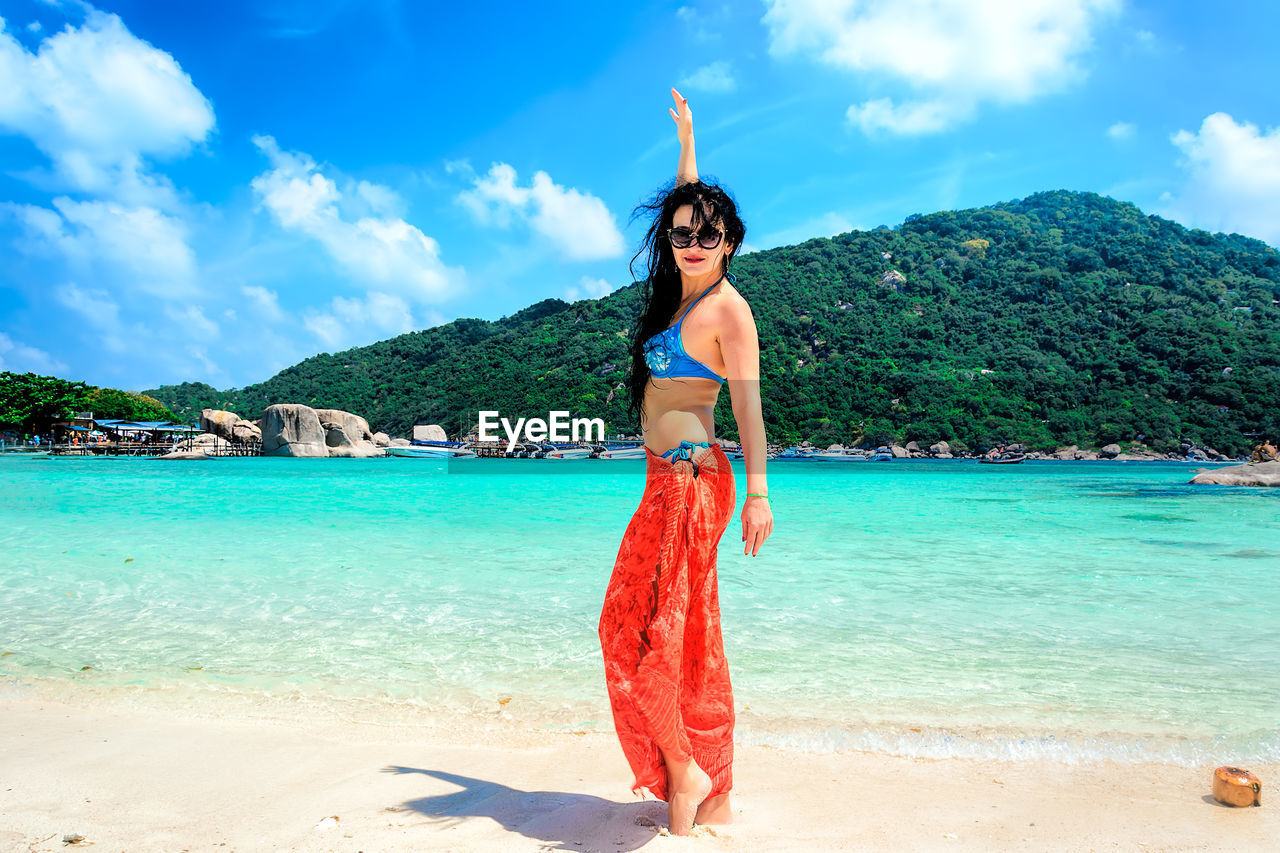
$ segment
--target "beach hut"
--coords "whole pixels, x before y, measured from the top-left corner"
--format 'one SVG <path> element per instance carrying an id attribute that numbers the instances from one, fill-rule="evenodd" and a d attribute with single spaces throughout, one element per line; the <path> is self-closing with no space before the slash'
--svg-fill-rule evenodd
<path id="1" fill-rule="evenodd" d="M 136 448 L 152 448 L 155 453 L 175 443 L 178 438 L 198 433 L 199 428 L 166 421 L 132 421 L 116 419 L 99 421 L 98 426 L 102 428 L 117 445 L 130 445 Z"/>

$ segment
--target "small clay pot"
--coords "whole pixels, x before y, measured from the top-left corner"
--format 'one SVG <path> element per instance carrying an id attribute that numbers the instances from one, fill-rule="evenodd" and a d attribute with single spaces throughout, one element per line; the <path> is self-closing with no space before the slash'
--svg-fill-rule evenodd
<path id="1" fill-rule="evenodd" d="M 1224 804 L 1238 807 L 1261 806 L 1261 783 L 1257 776 L 1247 770 L 1223 765 L 1214 771 L 1213 786 L 1213 795 L 1216 800 Z"/>

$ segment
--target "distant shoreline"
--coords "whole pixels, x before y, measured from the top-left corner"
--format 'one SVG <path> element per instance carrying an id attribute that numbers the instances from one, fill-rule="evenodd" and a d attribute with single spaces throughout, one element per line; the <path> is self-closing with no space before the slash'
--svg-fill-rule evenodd
<path id="1" fill-rule="evenodd" d="M 1082 451 L 1080 456 L 1069 458 L 1053 454 L 1031 453 L 1025 455 L 1023 461 L 1036 462 L 1166 462 L 1201 465 L 1232 465 L 1249 464 L 1249 457 L 1210 459 L 1191 459 L 1169 455 L 1162 456 L 1122 454 L 1113 457 L 1103 456 L 1094 451 Z M 146 454 L 118 452 L 108 445 L 53 445 L 43 444 L 38 446 L 26 445 L 0 445 L 0 456 L 55 457 L 148 458 Z M 898 458 L 892 461 L 980 461 L 985 455 L 961 453 L 944 456 L 925 454 L 912 455 Z M 207 458 L 220 458 L 224 456 L 244 456 L 253 454 L 234 453 L 217 455 L 208 453 Z M 789 457 L 780 457 L 775 453 L 770 453 L 769 461 L 786 461 Z M 309 457 L 271 456 L 262 453 L 262 458 L 305 458 Z M 813 461 L 804 457 L 793 457 L 801 461 Z M 341 458 L 337 457 L 312 457 L 317 458 Z"/>

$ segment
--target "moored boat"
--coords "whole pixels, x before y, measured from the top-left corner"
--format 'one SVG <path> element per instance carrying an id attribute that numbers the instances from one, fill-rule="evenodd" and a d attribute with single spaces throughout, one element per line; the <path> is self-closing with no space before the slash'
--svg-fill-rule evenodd
<path id="1" fill-rule="evenodd" d="M 641 459 L 645 458 L 645 447 L 642 445 L 635 447 L 613 448 L 604 450 L 599 453 L 597 458 L 609 460 L 630 459 Z"/>
<path id="2" fill-rule="evenodd" d="M 845 450 L 829 450 L 808 455 L 807 458 L 825 461 L 850 462 L 864 462 L 869 460 L 869 455 L 862 451 L 854 449 L 847 449 Z"/>
<path id="3" fill-rule="evenodd" d="M 406 446 L 393 446 L 386 448 L 387 455 L 405 458 L 461 458 L 476 457 L 475 453 L 467 448 L 460 442 L 423 442 L 419 441 Z"/>
<path id="4" fill-rule="evenodd" d="M 546 452 L 544 459 L 557 459 L 561 460 L 570 459 L 584 459 L 591 458 L 594 452 L 593 448 L 589 446 L 576 446 L 559 448 Z"/>

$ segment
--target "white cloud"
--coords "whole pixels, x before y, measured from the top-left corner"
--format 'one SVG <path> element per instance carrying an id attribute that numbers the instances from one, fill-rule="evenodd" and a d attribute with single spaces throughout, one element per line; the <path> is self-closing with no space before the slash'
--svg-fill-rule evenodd
<path id="1" fill-rule="evenodd" d="M 195 292 L 196 257 L 187 243 L 185 226 L 181 221 L 152 208 L 128 208 L 113 202 L 74 202 L 64 198 L 54 199 L 54 205 L 70 228 L 69 232 L 80 245 L 80 251 L 87 263 L 110 262 L 134 276 L 139 288 L 160 297 L 171 299 L 188 297 Z"/>
<path id="2" fill-rule="evenodd" d="M 725 61 L 716 61 L 700 68 L 683 78 L 679 84 L 680 88 L 711 93 L 725 93 L 733 91 L 736 87 L 736 82 L 730 64 Z"/>
<path id="3" fill-rule="evenodd" d="M 516 170 L 508 164 L 494 162 L 487 177 L 476 176 L 472 178 L 475 188 L 459 194 L 458 199 L 481 224 L 510 227 L 512 213 L 527 206 L 531 195 L 530 190 L 516 187 Z"/>
<path id="4" fill-rule="evenodd" d="M 384 338 L 415 330 L 416 326 L 408 303 L 400 297 L 380 292 L 369 292 L 365 299 L 336 296 L 326 310 L 308 312 L 304 319 L 304 325 L 330 349 L 340 350 L 375 337 Z"/>
<path id="5" fill-rule="evenodd" d="M 105 330 L 113 331 L 119 328 L 119 307 L 107 291 L 96 289 L 82 289 L 73 283 L 66 283 L 54 289 L 54 294 L 59 303 L 81 315 L 90 324 Z"/>
<path id="6" fill-rule="evenodd" d="M 1180 164 L 1186 173 L 1185 184 L 1175 193 L 1166 194 L 1163 214 L 1186 224 L 1212 231 L 1238 232 L 1280 246 L 1280 206 L 1275 202 L 1280 196 L 1280 126 L 1264 132 L 1249 122 L 1238 123 L 1230 114 L 1218 112 L 1206 117 L 1197 133 L 1181 130 L 1170 138 L 1183 154 Z"/>
<path id="7" fill-rule="evenodd" d="M 339 192 L 336 181 L 326 176 L 306 153 L 282 151 L 271 136 L 256 136 L 253 141 L 271 161 L 272 169 L 252 179 L 251 185 L 262 204 L 283 228 L 306 235 L 320 243 L 350 278 L 381 290 L 394 290 L 413 300 L 427 302 L 441 300 L 453 294 L 463 277 L 462 270 L 448 267 L 441 261 L 438 243 L 401 218 L 373 215 L 356 217 L 343 210 L 363 205 L 385 210 L 399 199 L 390 189 L 365 182 L 351 184 L 351 193 Z"/>
<path id="8" fill-rule="evenodd" d="M 193 362 L 198 365 L 202 376 L 212 380 L 226 377 L 226 372 L 218 364 L 209 357 L 204 347 L 189 344 L 186 349 Z"/>
<path id="9" fill-rule="evenodd" d="M 65 260 L 77 274 L 98 279 L 108 278 L 119 289 L 141 291 L 160 298 L 172 300 L 189 298 L 196 293 L 196 259 L 188 243 L 185 225 L 179 220 L 150 207 L 127 207 L 114 202 L 91 201 L 77 202 L 65 197 L 53 199 L 54 210 L 32 205 L 0 204 L 0 210 L 13 214 L 23 227 L 27 239 L 18 243 L 18 248 L 28 255 L 43 255 Z"/>
<path id="10" fill-rule="evenodd" d="M 368 209 L 371 214 L 398 218 L 402 218 L 404 214 L 405 204 L 398 194 L 384 186 L 362 180 L 355 183 L 354 190 L 345 194 L 359 199 Z"/>
<path id="11" fill-rule="evenodd" d="M 7 230 L 17 251 L 35 260 L 31 275 L 18 284 L 30 302 L 39 298 L 74 318 L 70 334 L 45 328 L 41 345 L 74 348 L 77 372 L 88 367 L 104 378 L 137 369 L 139 350 L 165 351 L 164 367 L 152 362 L 146 372 L 197 370 L 179 354 L 188 335 L 218 335 L 218 326 L 207 318 L 189 223 L 193 211 L 180 200 L 171 180 L 153 170 L 155 161 L 182 156 L 207 140 L 216 125 L 212 106 L 170 54 L 134 36 L 119 18 L 79 2 L 66 6 L 81 22 L 53 31 L 30 25 L 21 37 L 0 18 L 0 133 L 25 136 L 47 160 L 47 164 L 15 175 L 56 196 L 43 205 L 0 203 L 0 217 L 17 225 Z"/>
<path id="12" fill-rule="evenodd" d="M 184 335 L 189 338 L 194 337 L 204 340 L 217 337 L 220 331 L 218 325 L 206 317 L 201 307 L 194 305 L 187 305 L 181 308 L 171 305 L 165 307 L 165 314 Z"/>
<path id="13" fill-rule="evenodd" d="M 25 248 L 34 251 L 42 247 L 62 256 L 77 270 L 113 280 L 120 288 L 140 291 L 166 299 L 182 299 L 195 295 L 195 255 L 187 244 L 185 227 L 181 221 L 150 208 L 127 208 L 111 202 L 75 202 L 60 196 L 53 203 L 57 212 L 26 205 L 25 217 L 29 233 L 37 240 Z"/>
<path id="14" fill-rule="evenodd" d="M 279 304 L 277 293 L 261 286 L 253 285 L 241 285 L 241 292 L 245 296 L 254 315 L 270 323 L 277 323 L 283 320 L 285 315 Z"/>
<path id="15" fill-rule="evenodd" d="M 677 7 L 676 15 L 681 32 L 696 41 L 703 42 L 719 41 L 721 37 L 720 31 L 729 16 L 729 10 L 726 4 L 718 7 L 711 3 L 702 3 L 700 9 L 688 5 Z"/>
<path id="16" fill-rule="evenodd" d="M 586 298 L 598 299 L 606 296 L 614 290 L 613 286 L 603 279 L 595 278 L 588 276 L 583 276 L 577 285 L 571 285 L 565 289 L 565 300 L 571 302 Z"/>
<path id="17" fill-rule="evenodd" d="M 1106 135 L 1113 140 L 1122 141 L 1132 139 L 1136 133 L 1136 126 L 1132 123 L 1120 121 L 1113 124 L 1106 130 Z"/>
<path id="18" fill-rule="evenodd" d="M 593 195 L 555 184 L 546 172 L 536 171 L 530 186 L 520 187 L 515 169 L 506 163 L 494 163 L 486 176 L 474 178 L 474 188 L 460 193 L 458 199 L 479 222 L 505 228 L 516 218 L 521 219 L 555 246 L 564 257 L 573 260 L 595 260 L 616 257 L 624 252 L 624 240 L 604 202 Z"/>
<path id="19" fill-rule="evenodd" d="M 154 323 L 148 331 L 139 326 L 129 330 L 121 319 L 119 305 L 107 291 L 99 289 L 84 289 L 73 283 L 66 283 L 54 289 L 54 297 L 59 303 L 82 317 L 85 322 L 98 333 L 93 347 L 113 353 L 124 354 L 135 352 L 140 342 L 154 332 Z"/>
<path id="20" fill-rule="evenodd" d="M 446 174 L 455 174 L 459 173 L 464 174 L 470 177 L 474 176 L 475 172 L 467 158 L 462 158 L 454 160 L 447 160 L 443 163 Z"/>
<path id="21" fill-rule="evenodd" d="M 771 0 L 763 20 L 770 32 L 770 52 L 777 56 L 804 55 L 877 84 L 904 88 L 908 98 L 900 104 L 885 96 L 850 107 L 849 121 L 866 131 L 917 134 L 937 132 L 965 120 L 984 102 L 1018 104 L 1061 89 L 1083 74 L 1076 61 L 1091 45 L 1092 33 L 1100 20 L 1120 9 L 1119 0 L 807 0 Z"/>
<path id="22" fill-rule="evenodd" d="M 68 369 L 66 364 L 43 351 L 14 340 L 6 333 L 0 332 L 0 370 L 18 373 L 31 372 L 44 375 L 53 375 L 65 373 Z"/>
<path id="23" fill-rule="evenodd" d="M 967 116 L 972 108 L 966 104 L 934 100 L 911 102 L 896 106 L 888 97 L 849 106 L 847 113 L 848 120 L 869 135 L 883 132 L 902 135 L 911 135 L 937 132 L 944 129 L 960 118 Z"/>
<path id="24" fill-rule="evenodd" d="M 170 206 L 176 201 L 168 180 L 149 173 L 144 158 L 178 156 L 205 139 L 214 126 L 213 108 L 172 56 L 131 35 L 118 16 L 89 8 L 82 27 L 70 26 L 42 40 L 33 54 L 0 25 L 0 123 L 0 130 L 26 136 L 51 160 L 53 176 L 27 175 L 34 179 L 136 205 Z"/>

